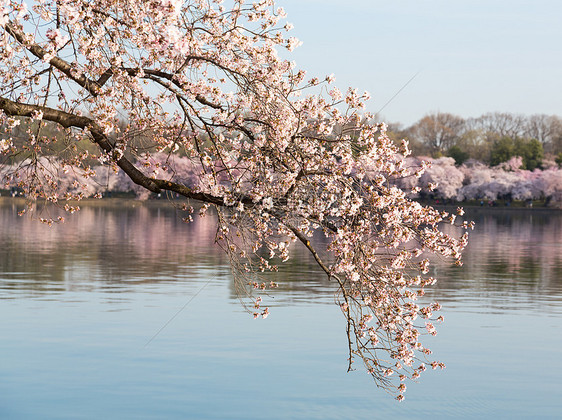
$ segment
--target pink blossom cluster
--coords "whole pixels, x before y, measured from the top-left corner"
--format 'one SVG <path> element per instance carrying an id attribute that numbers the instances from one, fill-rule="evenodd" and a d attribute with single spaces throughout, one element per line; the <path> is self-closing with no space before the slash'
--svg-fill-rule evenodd
<path id="1" fill-rule="evenodd" d="M 521 157 L 516 157 L 505 163 L 496 167 L 491 167 L 476 161 L 469 161 L 457 167 L 453 158 L 442 157 L 437 159 L 427 158 L 408 158 L 405 165 L 414 169 L 427 167 L 420 178 L 411 177 L 399 180 L 398 185 L 409 193 L 411 197 L 419 197 L 424 194 L 430 194 L 434 197 L 459 201 L 478 200 L 495 200 L 499 199 L 518 200 L 547 199 L 551 206 L 562 206 L 562 169 L 553 166 L 544 170 L 536 169 L 532 171 L 518 169 L 521 165 Z"/>

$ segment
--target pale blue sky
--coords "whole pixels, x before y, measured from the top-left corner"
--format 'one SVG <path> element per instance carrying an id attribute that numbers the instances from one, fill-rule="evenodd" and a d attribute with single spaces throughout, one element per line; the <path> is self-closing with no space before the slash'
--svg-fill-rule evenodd
<path id="1" fill-rule="evenodd" d="M 368 111 L 377 112 L 415 73 L 420 73 L 381 113 L 387 122 L 398 122 L 409 125 L 428 113 L 439 111 L 471 117 L 494 111 L 528 114 L 540 113 L 562 115 L 562 0 L 556 0 L 426 0 L 277 0 L 278 5 L 284 7 L 295 28 L 290 32 L 304 43 L 292 55 L 298 66 L 319 77 L 332 73 L 336 74 L 336 85 L 343 90 L 350 86 L 369 91 L 372 97 Z"/>

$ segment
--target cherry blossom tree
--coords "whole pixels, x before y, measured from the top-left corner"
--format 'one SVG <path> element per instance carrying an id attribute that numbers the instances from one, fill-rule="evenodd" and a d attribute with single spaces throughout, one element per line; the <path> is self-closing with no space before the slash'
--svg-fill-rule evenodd
<path id="1" fill-rule="evenodd" d="M 462 188 L 465 176 L 455 165 L 455 160 L 452 158 L 443 157 L 431 161 L 431 165 L 424 173 L 419 180 L 420 187 L 429 187 L 440 197 L 446 199 L 457 199 L 457 191 Z"/>
<path id="2" fill-rule="evenodd" d="M 135 185 L 154 193 L 168 192 L 202 203 L 201 214 L 214 205 L 217 221 L 216 241 L 229 256 L 240 294 L 251 298 L 251 313 L 265 318 L 270 311 L 256 294 L 270 286 L 261 274 L 289 258 L 290 243 L 301 242 L 335 286 L 336 300 L 345 318 L 350 370 L 359 359 L 378 385 L 395 391 L 401 401 L 406 379 L 416 380 L 427 367 L 443 367 L 442 363 L 429 359 L 431 351 L 420 342 L 424 334 L 435 335 L 435 314 L 441 305 L 417 303 L 425 288 L 436 280 L 427 276 L 430 253 L 451 257 L 458 265 L 468 234 L 460 230 L 455 238 L 438 229 L 441 222 L 455 223 L 455 216 L 409 200 L 393 179 L 423 174 L 421 169 L 411 174 L 403 158 L 409 153 L 406 141 L 399 148 L 387 137 L 385 124 L 368 124 L 372 117 L 362 110 L 368 95 L 351 88 L 343 92 L 332 86 L 333 76 L 306 79 L 305 73 L 279 55 L 279 48 L 294 49 L 299 41 L 284 34 L 292 27 L 272 0 L 255 1 L 231 0 L 228 7 L 220 0 L 60 0 L 0 1 L 0 106 L 4 134 L 0 144 L 3 162 L 13 169 L 5 176 L 16 180 L 28 198 L 59 203 L 84 197 L 85 180 L 99 176 L 99 164 L 126 175 Z M 78 174 L 77 188 L 62 193 L 59 172 L 50 165 L 56 155 L 61 170 Z M 27 121 L 24 142 L 11 135 L 22 121 Z M 194 211 L 186 200 L 185 219 L 188 223 Z M 58 135 L 46 134 L 54 125 Z"/>
<path id="3" fill-rule="evenodd" d="M 523 157 L 515 157 L 495 167 L 490 167 L 478 161 L 470 160 L 462 165 L 456 167 L 453 158 L 444 158 L 434 159 L 427 157 L 423 158 L 419 157 L 415 158 L 410 157 L 405 160 L 405 165 L 414 173 L 418 171 L 425 171 L 421 177 L 410 176 L 397 180 L 396 184 L 412 198 L 425 198 L 429 195 L 436 198 L 460 202 L 472 200 L 492 200 L 503 199 L 524 201 L 543 199 L 548 206 L 555 207 L 562 207 L 562 170 L 556 167 L 551 167 L 545 170 L 536 169 L 532 171 L 521 169 L 523 165 Z"/>

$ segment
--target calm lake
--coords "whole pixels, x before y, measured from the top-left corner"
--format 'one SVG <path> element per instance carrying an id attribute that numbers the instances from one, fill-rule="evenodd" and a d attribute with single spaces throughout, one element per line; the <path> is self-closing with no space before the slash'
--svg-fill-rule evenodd
<path id="1" fill-rule="evenodd" d="M 477 223 L 461 269 L 440 262 L 433 267 L 440 282 L 427 291 L 428 300 L 439 300 L 445 320 L 435 337 L 427 337 L 424 342 L 448 368 L 423 374 L 419 383 L 410 383 L 402 404 L 375 386 L 361 369 L 347 374 L 345 325 L 339 308 L 333 304 L 333 285 L 318 273 L 303 249 L 297 248 L 283 271 L 273 277 L 281 286 L 265 299 L 272 313 L 266 320 L 254 320 L 239 303 L 225 256 L 213 245 L 214 227 L 212 216 L 185 225 L 169 203 L 108 200 L 92 205 L 69 217 L 65 224 L 50 228 L 17 213 L 24 204 L 4 198 L 0 204 L 0 419 L 332 419 L 561 418 L 562 403 L 562 211 L 478 209 L 466 213 Z"/>

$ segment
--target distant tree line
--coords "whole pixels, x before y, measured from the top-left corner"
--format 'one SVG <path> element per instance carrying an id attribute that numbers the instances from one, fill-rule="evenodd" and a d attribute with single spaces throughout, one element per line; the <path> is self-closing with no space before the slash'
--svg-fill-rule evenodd
<path id="1" fill-rule="evenodd" d="M 440 112 L 427 115 L 408 128 L 403 128 L 398 124 L 389 124 L 393 139 L 399 141 L 404 138 L 409 140 L 414 155 L 438 158 L 446 156 L 454 158 L 458 166 L 471 158 L 491 166 L 496 166 L 518 156 L 522 158 L 522 169 L 531 170 L 562 164 L 562 118 L 554 115 L 539 114 L 528 116 L 498 112 L 488 113 L 476 118 L 465 119 L 456 115 Z"/>
<path id="2" fill-rule="evenodd" d="M 468 160 L 461 165 L 457 165 L 452 157 L 431 158 L 427 157 L 415 157 L 407 158 L 404 165 L 415 172 L 425 166 L 425 170 L 420 178 L 408 177 L 397 180 L 397 186 L 407 193 L 410 197 L 424 201 L 431 200 L 438 200 L 442 202 L 468 202 L 476 200 L 486 202 L 500 200 L 507 204 L 514 201 L 523 202 L 541 201 L 543 205 L 551 207 L 562 208 L 562 168 L 552 166 L 547 169 L 537 169 L 531 170 L 521 169 L 523 165 L 523 159 L 518 156 L 496 166 L 491 167 L 473 159 Z"/>
<path id="3" fill-rule="evenodd" d="M 450 114 L 437 113 L 428 115 L 406 129 L 402 129 L 396 124 L 390 124 L 391 136 L 398 144 L 403 139 L 407 139 L 414 155 L 406 160 L 405 166 L 416 171 L 424 166 L 423 161 L 431 165 L 420 178 L 408 177 L 396 183 L 414 199 L 439 199 L 456 201 L 485 200 L 544 200 L 551 206 L 562 207 L 562 119 L 556 116 L 535 115 L 527 117 L 503 113 L 486 114 L 478 118 L 466 119 Z M 62 199 L 67 196 L 98 197 L 116 194 L 133 194 L 142 200 L 154 196 L 149 191 L 137 185 L 114 166 L 100 161 L 101 156 L 96 153 L 93 143 L 79 137 L 73 141 L 62 141 L 60 131 L 52 123 L 44 123 L 41 129 L 43 136 L 30 138 L 36 130 L 37 121 L 22 120 L 12 131 L 10 140 L 21 148 L 20 154 L 0 158 L 0 190 L 16 192 L 32 167 L 37 182 L 54 181 Z M 147 146 L 152 132 L 138 132 L 131 142 L 130 160 L 137 161 L 135 156 L 143 156 L 143 170 L 148 176 L 180 181 L 186 185 L 197 186 L 204 172 L 200 162 L 184 155 L 162 152 Z M 217 180 L 222 182 L 225 174 L 223 166 L 216 164 Z M 39 143 L 43 149 L 43 156 L 37 157 L 34 147 Z M 74 157 L 79 150 L 82 156 L 79 164 Z M 436 185 L 435 189 L 428 189 L 428 185 Z M 368 172 L 373 168 L 365 167 Z"/>

